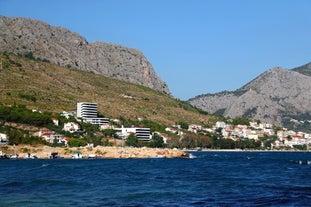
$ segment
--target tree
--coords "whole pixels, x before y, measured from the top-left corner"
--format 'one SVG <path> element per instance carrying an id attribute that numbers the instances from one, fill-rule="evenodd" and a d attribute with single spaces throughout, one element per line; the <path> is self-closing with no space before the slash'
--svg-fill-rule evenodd
<path id="1" fill-rule="evenodd" d="M 176 124 L 181 125 L 179 126 L 183 129 L 188 129 L 189 125 L 186 123 L 182 121 L 180 121 Z"/>
<path id="2" fill-rule="evenodd" d="M 182 148 L 186 148 L 189 149 L 197 147 L 196 142 L 196 140 L 195 135 L 186 134 L 180 141 L 180 144 Z"/>
<path id="3" fill-rule="evenodd" d="M 126 140 L 125 144 L 127 145 L 125 146 L 129 146 L 138 147 L 139 145 L 139 143 L 137 138 L 134 134 L 130 134 Z"/>
<path id="4" fill-rule="evenodd" d="M 201 135 L 198 135 L 197 142 L 197 147 L 204 148 L 211 148 L 213 144 L 213 139 L 209 137 Z"/>
<path id="5" fill-rule="evenodd" d="M 249 125 L 250 120 L 245 118 L 239 117 L 237 117 L 233 119 L 232 122 L 233 125 Z"/>
<path id="6" fill-rule="evenodd" d="M 152 137 L 152 138 L 149 143 L 148 146 L 150 147 L 157 148 L 157 147 L 159 148 L 164 147 L 164 142 L 162 136 L 159 136 L 161 135 L 155 133 Z"/>
<path id="7" fill-rule="evenodd" d="M 234 141 L 230 139 L 225 139 L 221 138 L 216 140 L 215 140 L 214 144 L 214 148 L 221 149 L 234 149 L 235 147 L 235 143 Z"/>
<path id="8" fill-rule="evenodd" d="M 86 146 L 87 144 L 85 140 L 79 139 L 73 139 L 69 141 L 68 142 L 69 147 L 75 147 Z"/>
<path id="9" fill-rule="evenodd" d="M 104 137 L 114 137 L 116 133 L 117 132 L 113 129 L 106 129 L 102 130 L 102 133 Z"/>

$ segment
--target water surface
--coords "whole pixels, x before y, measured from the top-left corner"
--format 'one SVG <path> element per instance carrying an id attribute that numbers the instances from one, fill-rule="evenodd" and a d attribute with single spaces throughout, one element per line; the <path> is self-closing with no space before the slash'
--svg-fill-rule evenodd
<path id="1" fill-rule="evenodd" d="M 92 207 L 99 206 L 311 206 L 311 154 L 306 152 L 197 152 L 192 154 L 197 157 L 193 159 L 106 159 L 84 160 L 58 159 L 52 160 L 0 160 L 0 206 L 88 206 Z"/>

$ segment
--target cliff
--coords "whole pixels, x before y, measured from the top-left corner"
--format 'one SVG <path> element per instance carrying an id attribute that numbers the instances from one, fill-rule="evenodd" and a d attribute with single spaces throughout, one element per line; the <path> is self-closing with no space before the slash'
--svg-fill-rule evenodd
<path id="1" fill-rule="evenodd" d="M 88 71 L 121 80 L 145 86 L 158 91 L 162 92 L 166 94 L 170 94 L 168 87 L 156 74 L 152 66 L 143 54 L 138 50 L 125 47 L 124 46 L 101 42 L 88 43 L 86 39 L 78 34 L 63 28 L 52 26 L 41 21 L 25 18 L 11 18 L 0 16 L 0 52 L 6 52 L 15 54 L 32 56 L 36 59 L 40 59 L 46 61 L 62 66 Z"/>

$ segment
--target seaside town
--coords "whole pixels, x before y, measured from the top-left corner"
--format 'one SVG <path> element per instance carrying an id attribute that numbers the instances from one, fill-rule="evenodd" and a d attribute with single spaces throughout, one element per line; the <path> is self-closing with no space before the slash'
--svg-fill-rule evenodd
<path id="1" fill-rule="evenodd" d="M 153 152 L 151 156 L 149 151 L 149 157 L 165 157 L 186 156 L 179 152 L 175 155 L 170 151 L 168 156 L 168 150 L 173 150 L 177 151 L 177 147 L 185 151 L 190 150 L 232 149 L 255 150 L 307 150 L 311 140 L 311 135 L 307 133 L 294 131 L 279 127 L 275 127 L 271 124 L 267 123 L 261 123 L 258 121 L 250 121 L 249 124 L 234 124 L 221 121 L 216 122 L 212 127 L 206 127 L 196 124 L 178 124 L 166 127 L 165 132 L 153 131 L 149 128 L 145 127 L 124 127 L 121 119 L 111 119 L 102 117 L 98 117 L 98 107 L 97 103 L 85 102 L 79 102 L 77 105 L 77 110 L 72 112 L 61 112 L 60 116 L 65 118 L 66 122 L 61 125 L 63 134 L 49 129 L 42 129 L 33 133 L 32 136 L 37 137 L 49 144 L 59 147 L 68 147 L 76 146 L 78 150 L 67 153 L 57 153 L 54 147 L 45 146 L 45 154 L 40 156 L 46 158 L 58 158 L 62 155 L 67 154 L 66 158 L 93 158 L 100 157 L 103 153 L 92 143 L 81 144 L 76 137 L 69 135 L 80 134 L 86 134 L 81 127 L 81 123 L 86 123 L 91 125 L 97 127 L 99 131 L 111 132 L 110 139 L 105 139 L 105 146 L 114 147 L 118 147 L 118 155 L 106 155 L 106 157 L 146 157 L 146 155 L 133 155 L 134 152 L 125 152 L 126 156 L 124 156 L 124 146 L 141 147 L 140 151 L 146 150 L 146 144 L 139 146 L 137 143 L 149 143 L 157 139 L 159 143 L 150 147 L 161 148 L 166 147 L 166 154 L 162 151 Z M 215 140 L 221 140 L 228 144 L 211 147 L 210 143 L 204 144 L 199 144 L 192 139 L 189 140 L 189 134 L 206 136 L 207 135 L 213 135 Z M 14 149 L 18 147 L 14 143 L 9 143 L 9 135 L 0 131 L 0 139 L 1 147 L 12 145 Z M 18 158 L 19 156 L 16 152 L 8 155 L 0 150 L 0 158 Z M 32 154 L 25 149 L 24 158 L 37 158 L 37 154 Z M 256 145 L 247 145 L 243 147 L 235 143 L 247 140 Z M 60 123 L 59 118 L 52 118 L 53 124 L 59 127 Z M 177 141 L 180 143 L 185 143 L 185 139 L 188 144 L 172 144 Z M 41 113 L 40 111 L 32 110 L 33 113 Z M 136 145 L 130 142 L 133 137 Z M 142 118 L 138 118 L 138 122 L 144 121 Z M 58 148 L 59 152 L 65 149 Z M 89 149 L 86 153 L 83 149 Z M 104 154 L 109 154 L 107 150 Z"/>

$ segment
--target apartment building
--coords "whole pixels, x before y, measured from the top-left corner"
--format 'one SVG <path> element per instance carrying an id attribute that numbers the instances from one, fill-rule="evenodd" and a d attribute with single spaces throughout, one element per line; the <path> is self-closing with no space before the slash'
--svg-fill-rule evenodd
<path id="1" fill-rule="evenodd" d="M 105 124 L 109 122 L 109 119 L 107 118 L 102 118 L 97 116 L 98 108 L 98 107 L 97 103 L 85 102 L 78 102 L 77 105 L 77 118 L 80 119 L 85 122 L 92 124 L 100 125 Z"/>
<path id="2" fill-rule="evenodd" d="M 126 139 L 130 134 L 134 134 L 138 140 L 143 141 L 150 141 L 151 137 L 152 137 L 150 128 L 137 128 L 139 127 L 124 128 L 122 125 L 122 128 L 115 128 L 116 132 L 117 135 L 122 139 Z"/>

